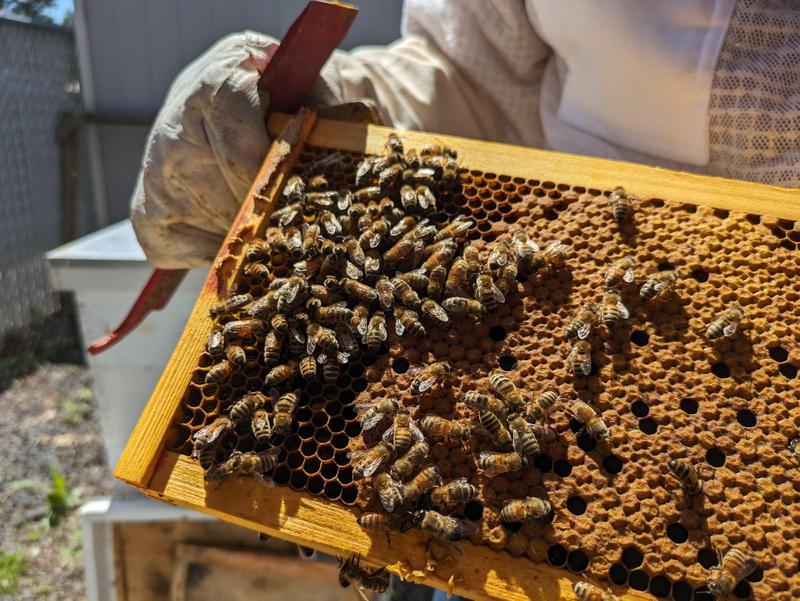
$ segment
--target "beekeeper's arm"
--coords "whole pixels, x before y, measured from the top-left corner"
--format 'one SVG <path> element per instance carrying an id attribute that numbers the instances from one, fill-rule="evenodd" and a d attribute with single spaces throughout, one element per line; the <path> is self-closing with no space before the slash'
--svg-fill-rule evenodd
<path id="1" fill-rule="evenodd" d="M 407 0 L 404 17 L 404 38 L 388 47 L 369 47 L 350 52 L 337 52 L 326 65 L 311 100 L 317 107 L 366 99 L 373 101 L 384 122 L 403 129 L 415 129 L 533 145 L 542 144 L 538 113 L 538 85 L 548 51 L 533 30 L 522 2 L 511 0 L 482 1 Z M 263 125 L 269 99 L 259 97 L 256 81 L 278 43 L 270 37 L 248 31 L 224 38 L 181 72 L 170 89 L 147 142 L 143 163 L 133 196 L 131 214 L 137 236 L 150 261 L 162 268 L 187 268 L 211 261 L 230 225 L 269 145 Z M 510 85 L 529 94 L 508 94 Z M 507 98 L 526 98 L 511 105 Z"/>

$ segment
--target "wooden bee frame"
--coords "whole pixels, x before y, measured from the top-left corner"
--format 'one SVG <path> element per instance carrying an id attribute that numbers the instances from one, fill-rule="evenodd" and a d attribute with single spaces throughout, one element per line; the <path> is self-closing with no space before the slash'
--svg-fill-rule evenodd
<path id="1" fill-rule="evenodd" d="M 371 154 L 381 152 L 390 128 L 316 120 L 314 113 L 303 110 L 295 117 L 274 114 L 267 125 L 274 142 L 211 269 L 206 282 L 177 347 L 137 425 L 116 468 L 114 475 L 154 498 L 209 514 L 214 517 L 335 555 L 360 554 L 367 562 L 387 566 L 402 577 L 477 599 L 548 600 L 573 597 L 571 584 L 584 578 L 571 572 L 465 542 L 460 545 L 463 555 L 433 566 L 425 550 L 426 537 L 416 531 L 392 534 L 390 547 L 384 536 L 367 533 L 357 524 L 359 510 L 280 486 L 269 490 L 253 479 L 231 478 L 218 487 L 205 484 L 201 466 L 188 456 L 165 450 L 165 440 L 210 331 L 209 308 L 224 296 L 240 269 L 244 247 L 268 216 L 285 179 L 304 144 Z M 669 201 L 772 218 L 777 220 L 800 220 L 800 192 L 751 183 L 695 175 L 637 165 L 419 132 L 404 132 L 403 138 L 408 148 L 441 142 L 457 149 L 462 167 L 529 178 L 545 178 L 551 181 L 577 181 L 596 190 L 609 190 L 620 183 L 641 197 L 660 197 Z M 621 597 L 628 600 L 653 598 L 648 594 L 628 588 Z"/>

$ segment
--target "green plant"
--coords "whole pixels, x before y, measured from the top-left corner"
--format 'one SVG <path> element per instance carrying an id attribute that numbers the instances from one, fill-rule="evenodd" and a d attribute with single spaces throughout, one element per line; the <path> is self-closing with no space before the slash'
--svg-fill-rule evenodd
<path id="1" fill-rule="evenodd" d="M 92 401 L 94 396 L 91 390 L 87 389 L 82 389 L 78 394 L 75 401 L 70 400 L 63 397 L 58 397 L 58 406 L 65 424 L 70 425 L 74 425 L 85 419 L 92 412 Z"/>
<path id="2" fill-rule="evenodd" d="M 82 553 L 82 534 L 80 528 L 70 533 L 68 545 L 59 550 L 59 557 L 63 565 L 72 568 Z"/>
<path id="3" fill-rule="evenodd" d="M 25 569 L 25 556 L 20 552 L 4 555 L 0 555 L 0 593 L 7 594 L 15 593 L 18 587 L 20 579 Z"/>
<path id="4" fill-rule="evenodd" d="M 57 462 L 53 461 L 50 466 L 50 477 L 49 490 L 47 491 L 46 498 L 49 508 L 48 520 L 51 527 L 58 525 L 69 513 L 73 509 L 79 504 L 81 491 L 78 487 L 74 489 L 70 488 Z"/>

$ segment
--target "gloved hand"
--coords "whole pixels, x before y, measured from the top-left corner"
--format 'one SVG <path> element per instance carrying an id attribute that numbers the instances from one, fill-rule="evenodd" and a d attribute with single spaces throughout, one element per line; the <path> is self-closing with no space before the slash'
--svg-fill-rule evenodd
<path id="1" fill-rule="evenodd" d="M 213 259 L 267 151 L 269 140 L 263 125 L 269 98 L 259 96 L 257 89 L 259 75 L 278 46 L 277 41 L 268 36 L 248 31 L 223 38 L 183 70 L 173 83 L 148 139 L 142 166 L 132 199 L 131 218 L 139 241 L 150 261 L 160 268 L 179 269 L 200 265 Z"/>

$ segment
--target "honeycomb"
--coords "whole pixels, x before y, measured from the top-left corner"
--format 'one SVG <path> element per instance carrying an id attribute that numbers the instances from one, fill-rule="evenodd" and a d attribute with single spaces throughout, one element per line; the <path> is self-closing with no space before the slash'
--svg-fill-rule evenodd
<path id="1" fill-rule="evenodd" d="M 422 339 L 391 337 L 379 353 L 365 352 L 345 367 L 335 384 L 295 382 L 303 391 L 292 434 L 273 443 L 283 449 L 273 477 L 278 484 L 370 511 L 378 507 L 368 482 L 354 482 L 347 452 L 364 446 L 354 403 L 387 396 L 399 396 L 420 415 L 432 410 L 445 417 L 475 418 L 457 398 L 466 390 L 489 392 L 488 374 L 501 369 L 528 395 L 556 389 L 562 398 L 549 423 L 559 433 L 532 467 L 489 479 L 475 469 L 475 454 L 491 448 L 485 439 L 475 436 L 468 447 L 434 442 L 431 453 L 446 480 L 466 475 L 482 492 L 458 514 L 481 526 L 471 542 L 619 585 L 678 600 L 710 598 L 705 585 L 709 568 L 717 563 L 717 554 L 737 545 L 750 549 L 760 567 L 734 590 L 735 598 L 781 599 L 800 598 L 800 556 L 795 542 L 800 534 L 800 465 L 787 448 L 800 429 L 800 328 L 797 321 L 800 296 L 800 223 L 650 198 L 635 203 L 632 217 L 621 225 L 611 220 L 605 191 L 564 183 L 461 169 L 461 192 L 440 200 L 439 224 L 461 213 L 475 218 L 469 237 L 479 245 L 521 226 L 537 240 L 559 239 L 572 247 L 567 269 L 519 283 L 519 292 L 477 324 L 461 320 L 448 330 L 433 329 Z M 630 253 L 640 262 L 639 273 L 676 268 L 681 276 L 673 294 L 644 304 L 633 287 L 622 294 L 631 316 L 608 334 L 594 333 L 591 375 L 575 378 L 564 363 L 571 344 L 563 337 L 564 324 L 580 305 L 601 301 L 603 275 L 607 264 Z M 190 455 L 192 434 L 210 422 L 246 391 L 262 390 L 267 371 L 260 357 L 220 386 L 203 383 L 212 358 L 202 355 L 169 434 L 169 449 Z M 506 499 L 528 496 L 546 497 L 555 509 L 550 523 L 501 524 L 498 511 Z M 703 334 L 714 315 L 736 300 L 748 311 L 739 336 L 711 344 Z M 566 398 L 588 401 L 612 429 L 608 439 L 596 444 L 566 412 Z M 414 398 L 407 390 L 418 366 L 447 360 L 453 368 L 446 385 Z M 688 457 L 705 481 L 705 494 L 689 501 L 666 469 L 668 460 Z M 246 423 L 222 440 L 220 452 L 259 450 Z M 332 188 L 352 182 L 360 154 L 344 152 Z M 299 172 L 334 151 L 306 145 L 295 169 Z M 259 283 L 239 275 L 236 292 L 264 293 Z"/>

